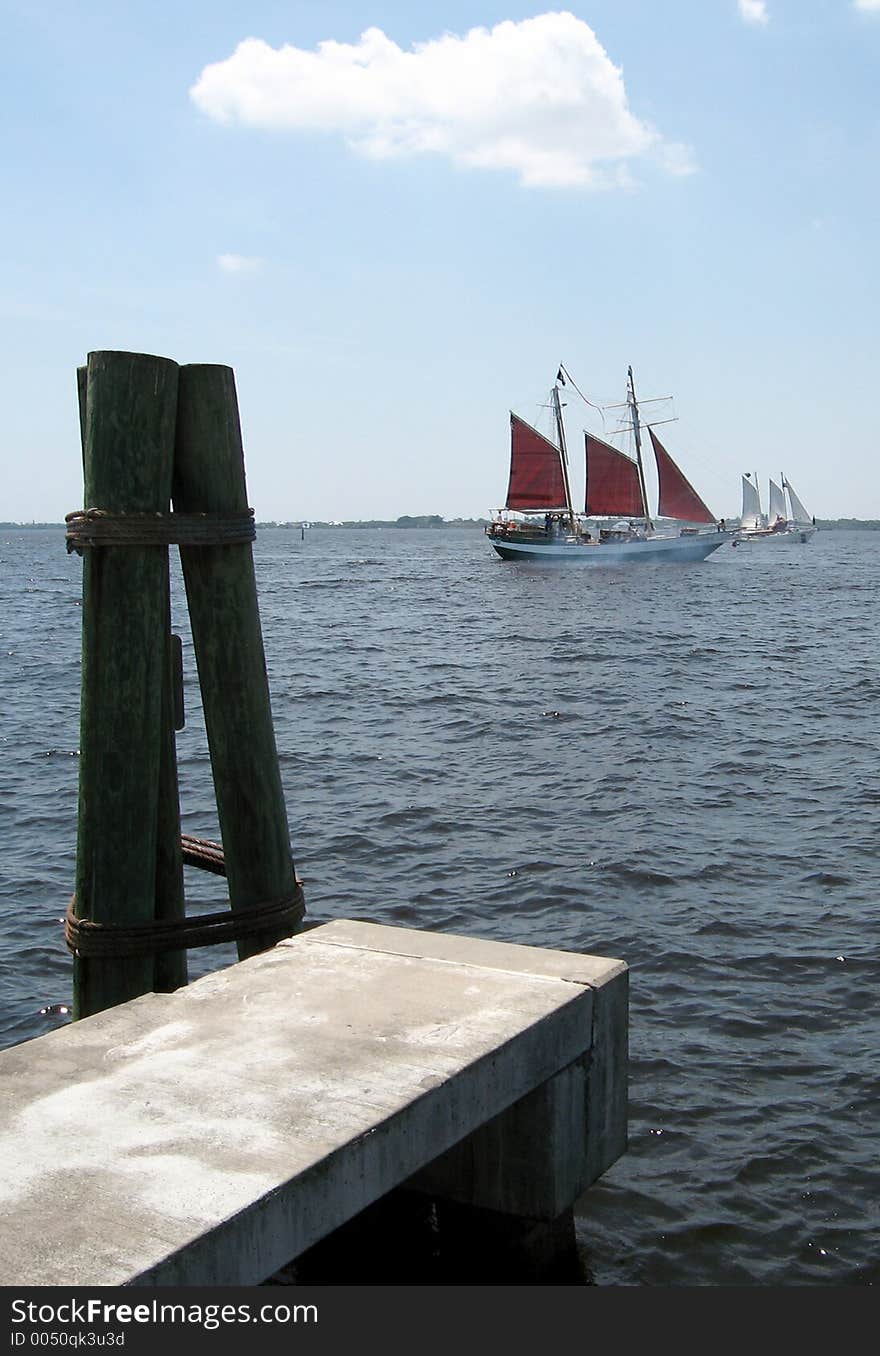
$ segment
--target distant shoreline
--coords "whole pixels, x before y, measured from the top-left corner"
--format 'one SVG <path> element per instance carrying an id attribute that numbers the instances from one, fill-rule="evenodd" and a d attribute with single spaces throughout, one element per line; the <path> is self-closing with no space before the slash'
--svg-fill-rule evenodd
<path id="1" fill-rule="evenodd" d="M 360 520 L 338 521 L 299 520 L 282 522 L 269 520 L 257 521 L 255 525 L 257 529 L 283 529 L 288 530 L 313 529 L 442 529 L 447 528 L 480 529 L 488 525 L 491 520 L 487 518 L 459 518 L 446 520 L 436 515 L 404 516 L 394 520 Z M 816 519 L 816 527 L 821 530 L 844 530 L 849 529 L 880 530 L 880 520 L 862 520 L 850 518 L 833 520 Z M 65 529 L 65 522 L 0 522 L 0 530 L 14 530 Z M 727 521 L 732 525 L 738 520 L 731 518 Z"/>

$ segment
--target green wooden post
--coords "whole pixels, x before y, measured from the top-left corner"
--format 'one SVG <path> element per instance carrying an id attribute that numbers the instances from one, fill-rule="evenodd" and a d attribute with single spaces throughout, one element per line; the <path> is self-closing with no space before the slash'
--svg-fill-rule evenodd
<path id="1" fill-rule="evenodd" d="M 251 547 L 250 543 L 205 547 L 182 547 L 180 551 L 206 725 L 232 910 L 293 894 L 296 882 L 273 725 Z M 239 414 L 232 368 L 216 365 L 181 366 L 173 492 L 174 509 L 180 512 L 233 512 L 248 509 Z M 276 937 L 240 940 L 237 951 L 241 959 L 271 945 Z"/>
<path id="2" fill-rule="evenodd" d="M 84 557 L 80 784 L 76 876 L 77 914 L 101 923 L 149 923 L 155 915 L 158 815 L 167 627 L 167 547 L 112 546 L 86 550 Z M 97 352 L 89 354 L 85 408 L 84 505 L 114 512 L 166 512 L 170 499 L 179 366 L 161 357 L 120 352 Z M 74 1016 L 86 1016 L 154 989 L 154 960 L 148 958 L 74 958 Z"/>
<path id="3" fill-rule="evenodd" d="M 166 651 L 162 703 L 159 793 L 158 804 L 155 918 L 160 920 L 181 919 L 185 916 L 185 904 L 180 835 L 179 799 L 173 714 L 172 673 L 172 648 L 170 642 L 170 578 L 166 551 L 165 576 Z M 170 992 L 188 982 L 186 951 L 159 953 L 154 959 L 154 989 L 160 992 Z M 88 367 L 83 365 L 77 369 L 78 400 L 83 464 L 85 468 L 87 413 Z"/>
<path id="4" fill-rule="evenodd" d="M 85 467 L 86 431 L 87 397 L 88 369 L 86 364 L 77 368 L 77 380 L 78 402 L 82 459 L 83 463 L 83 470 Z"/>

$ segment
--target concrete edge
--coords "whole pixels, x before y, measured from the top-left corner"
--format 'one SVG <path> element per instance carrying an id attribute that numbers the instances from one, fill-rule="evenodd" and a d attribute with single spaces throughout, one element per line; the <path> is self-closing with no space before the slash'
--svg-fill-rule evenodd
<path id="1" fill-rule="evenodd" d="M 582 953 L 548 949 L 471 936 L 409 929 L 348 919 L 338 919 L 318 926 L 278 944 L 279 949 L 318 943 L 469 966 L 476 969 L 485 968 L 542 979 L 561 980 L 596 989 L 615 980 L 629 969 L 623 960 Z"/>

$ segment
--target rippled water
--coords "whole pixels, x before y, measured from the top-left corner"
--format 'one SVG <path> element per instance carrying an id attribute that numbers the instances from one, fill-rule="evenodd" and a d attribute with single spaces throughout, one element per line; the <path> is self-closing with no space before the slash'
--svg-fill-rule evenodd
<path id="1" fill-rule="evenodd" d="M 875 1283 L 879 1280 L 877 931 L 880 649 L 880 536 L 870 532 L 822 532 L 807 546 L 724 548 L 703 565 L 582 571 L 501 563 L 478 531 L 309 531 L 262 530 L 255 551 L 274 716 L 294 850 L 311 918 L 355 917 L 620 957 L 631 966 L 630 1150 L 578 1204 L 578 1230 L 595 1282 L 606 1285 Z M 27 1039 L 67 1019 L 40 1009 L 70 1001 L 70 967 L 59 922 L 73 883 L 77 781 L 81 568 L 57 529 L 1 533 L 3 712 L 0 1045 Z M 176 604 L 187 660 L 187 726 L 178 740 L 184 830 L 219 836 L 180 588 Z M 191 897 L 216 898 L 217 880 L 186 882 Z"/>

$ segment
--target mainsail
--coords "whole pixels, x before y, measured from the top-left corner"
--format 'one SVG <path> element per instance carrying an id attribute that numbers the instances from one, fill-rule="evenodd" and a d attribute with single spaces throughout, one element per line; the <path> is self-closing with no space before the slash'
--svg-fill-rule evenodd
<path id="1" fill-rule="evenodd" d="M 800 526 L 812 525 L 812 519 L 795 493 L 789 481 L 784 478 L 783 483 L 788 492 L 791 510 L 790 518 L 796 524 Z"/>
<path id="2" fill-rule="evenodd" d="M 658 515 L 695 523 L 715 523 L 715 517 L 657 438 L 653 430 L 649 429 L 657 466 L 659 494 Z"/>
<path id="3" fill-rule="evenodd" d="M 758 488 L 745 474 L 742 478 L 742 513 L 740 523 L 740 530 L 756 530 L 766 526 L 761 510 Z"/>
<path id="4" fill-rule="evenodd" d="M 769 483 L 769 501 L 768 520 L 771 526 L 779 520 L 786 521 L 787 515 L 783 490 L 770 478 Z"/>
<path id="5" fill-rule="evenodd" d="M 589 516 L 647 517 L 647 513 L 642 494 L 637 465 L 629 456 L 587 432 L 585 438 L 586 474 L 585 513 Z"/>
<path id="6" fill-rule="evenodd" d="M 560 449 L 530 425 L 511 412 L 511 450 L 510 475 L 506 506 L 510 510 L 520 511 L 539 510 L 566 510 L 568 506 Z"/>

